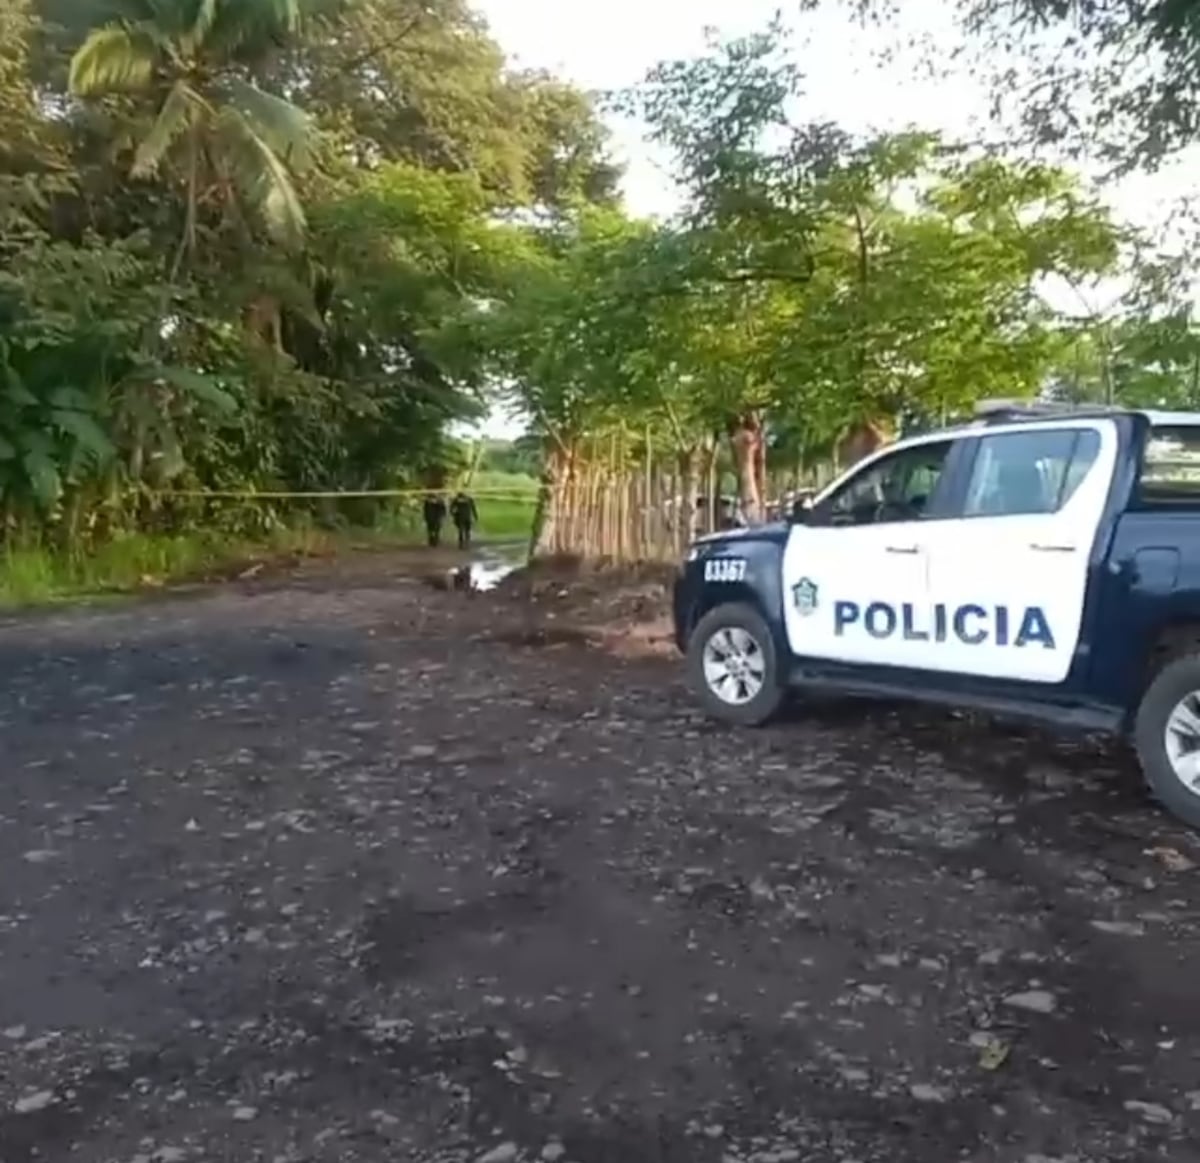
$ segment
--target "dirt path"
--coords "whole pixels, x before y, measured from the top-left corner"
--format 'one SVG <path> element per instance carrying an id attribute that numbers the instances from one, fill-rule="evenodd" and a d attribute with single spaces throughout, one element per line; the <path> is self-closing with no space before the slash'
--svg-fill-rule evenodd
<path id="1" fill-rule="evenodd" d="M 490 596 L 435 592 L 384 557 L 371 565 L 114 609 L 8 620 L 0 626 L 0 1160 L 171 1161 L 572 1161 L 576 1163 L 901 1163 L 1194 1160 L 1200 1158 L 1197 841 L 1144 805 L 1130 767 L 1104 751 L 887 707 L 821 707 L 763 733 L 728 733 L 697 718 L 672 660 L 578 644 L 612 602 L 595 587 L 582 604 L 559 579 Z M 616 603 L 643 626 L 655 613 L 650 581 Z M 616 643 L 655 648 L 652 632 Z"/>

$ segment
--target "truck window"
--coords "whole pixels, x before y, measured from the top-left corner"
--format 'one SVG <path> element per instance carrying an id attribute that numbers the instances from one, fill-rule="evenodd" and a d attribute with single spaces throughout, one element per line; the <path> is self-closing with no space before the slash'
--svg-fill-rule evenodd
<path id="1" fill-rule="evenodd" d="M 922 516 L 940 477 L 951 447 L 951 441 L 937 441 L 900 449 L 881 458 L 852 477 L 834 494 L 826 499 L 815 513 L 817 522 L 838 525 L 863 525 L 915 520 Z"/>
<path id="2" fill-rule="evenodd" d="M 980 438 L 964 505 L 963 516 L 997 516 L 1055 513 L 1067 503 L 1096 461 L 1100 448 L 1100 434 L 1089 428 L 1063 429 L 1000 433 Z"/>
<path id="3" fill-rule="evenodd" d="M 1200 503 L 1200 425 L 1154 427 L 1150 432 L 1145 447 L 1139 483 L 1139 492 L 1142 500 L 1151 503 Z"/>

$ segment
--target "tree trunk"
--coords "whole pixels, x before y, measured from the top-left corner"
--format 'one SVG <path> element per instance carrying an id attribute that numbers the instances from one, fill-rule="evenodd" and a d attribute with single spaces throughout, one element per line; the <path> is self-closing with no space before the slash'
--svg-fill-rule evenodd
<path id="1" fill-rule="evenodd" d="M 651 470 L 650 509 L 650 537 L 651 551 L 657 560 L 671 555 L 669 549 L 671 544 L 670 497 L 666 482 L 666 474 L 660 461 L 656 461 Z"/>
<path id="2" fill-rule="evenodd" d="M 199 190 L 198 189 L 200 152 L 199 128 L 194 126 L 188 135 L 188 165 L 187 188 L 185 207 L 185 222 L 181 238 L 168 276 L 168 289 L 177 284 L 186 259 L 194 254 L 195 248 Z"/>
<path id="3" fill-rule="evenodd" d="M 839 468 L 844 469 L 850 467 L 894 439 L 894 425 L 885 420 L 866 420 L 852 426 L 838 443 L 835 452 L 835 459 Z"/>
<path id="4" fill-rule="evenodd" d="M 701 469 L 700 485 L 703 496 L 703 511 L 697 514 L 697 523 L 702 524 L 703 532 L 713 532 L 716 528 L 716 516 L 718 504 L 717 492 L 719 483 L 716 470 L 718 450 L 717 440 L 705 441 L 700 452 Z"/>
<path id="5" fill-rule="evenodd" d="M 678 451 L 677 456 L 681 486 L 679 509 L 676 526 L 682 539 L 682 544 L 677 544 L 676 549 L 680 552 L 698 536 L 698 513 L 696 504 L 698 459 L 695 445 Z"/>
<path id="6" fill-rule="evenodd" d="M 597 553 L 596 547 L 601 537 L 602 512 L 600 486 L 601 470 L 593 456 L 579 475 L 581 482 L 580 492 L 582 497 L 581 516 L 578 534 L 566 548 L 570 552 L 576 552 L 586 558 L 594 557 Z"/>
<path id="7" fill-rule="evenodd" d="M 282 312 L 280 303 L 275 296 L 264 293 L 255 297 L 245 308 L 244 320 L 247 330 L 275 351 L 282 354 L 284 350 L 282 332 Z"/>
<path id="8" fill-rule="evenodd" d="M 553 552 L 557 540 L 560 517 L 560 503 L 565 465 L 565 457 L 557 442 L 548 439 L 543 458 L 543 466 L 529 552 L 530 559 L 548 555 Z"/>
<path id="9" fill-rule="evenodd" d="M 642 476 L 641 527 L 642 532 L 640 554 L 643 559 L 650 559 L 653 553 L 654 537 L 655 533 L 653 515 L 656 502 L 654 491 L 654 454 L 652 432 L 648 424 L 645 433 L 644 463 Z"/>
<path id="10" fill-rule="evenodd" d="M 760 524 L 763 519 L 763 502 L 760 479 L 760 470 L 763 462 L 764 436 L 761 416 L 757 411 L 751 410 L 731 418 L 728 425 L 728 433 L 738 482 L 739 498 L 744 518 L 750 524 Z"/>
<path id="11" fill-rule="evenodd" d="M 765 519 L 769 495 L 767 484 L 766 459 L 766 440 L 760 431 L 760 436 L 756 446 L 755 473 L 757 494 L 762 508 L 761 519 Z"/>

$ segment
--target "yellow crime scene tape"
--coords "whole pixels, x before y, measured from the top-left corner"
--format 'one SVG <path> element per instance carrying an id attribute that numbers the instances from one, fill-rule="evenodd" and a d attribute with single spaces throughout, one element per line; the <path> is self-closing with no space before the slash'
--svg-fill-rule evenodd
<path id="1" fill-rule="evenodd" d="M 451 488 L 436 489 L 317 491 L 263 491 L 177 490 L 156 493 L 159 497 L 260 500 L 285 499 L 422 498 L 431 494 L 454 492 Z M 529 491 L 520 492 L 509 489 L 470 489 L 468 493 L 471 497 L 536 502 L 538 493 Z"/>

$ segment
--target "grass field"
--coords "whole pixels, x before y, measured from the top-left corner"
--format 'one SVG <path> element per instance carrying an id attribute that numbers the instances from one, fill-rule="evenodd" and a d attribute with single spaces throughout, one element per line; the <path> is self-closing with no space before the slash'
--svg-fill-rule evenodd
<path id="1" fill-rule="evenodd" d="M 523 475 L 495 472 L 480 472 L 475 475 L 471 486 L 480 517 L 479 537 L 509 539 L 528 538 L 531 533 L 539 486 L 534 478 Z"/>
<path id="2" fill-rule="evenodd" d="M 205 530 L 175 535 L 126 534 L 88 551 L 71 552 L 37 543 L 11 544 L 0 550 L 0 606 L 9 608 L 103 594 L 111 594 L 230 573 L 258 562 L 298 554 L 334 554 L 366 540 L 380 544 L 419 544 L 425 537 L 418 500 L 413 499 L 390 509 L 372 526 L 317 527 L 309 520 L 298 520 L 259 538 L 234 537 L 224 532 Z M 472 486 L 480 519 L 475 535 L 476 543 L 525 542 L 530 536 L 536 506 L 537 484 L 532 478 L 500 473 L 478 474 Z M 452 527 L 443 532 L 443 541 L 453 542 Z"/>
<path id="3" fill-rule="evenodd" d="M 476 501 L 480 517 L 478 537 L 483 540 L 505 540 L 528 539 L 531 532 L 536 503 L 536 495 L 527 499 L 480 498 Z"/>
<path id="4" fill-rule="evenodd" d="M 475 473 L 469 490 L 476 494 L 497 493 L 506 492 L 523 496 L 536 497 L 539 485 L 537 480 L 529 475 L 504 472 L 481 471 Z"/>
<path id="5" fill-rule="evenodd" d="M 474 498 L 479 515 L 479 524 L 475 534 L 477 540 L 524 540 L 530 536 L 536 508 L 538 482 L 529 476 L 498 472 L 481 472 L 475 474 L 469 491 Z M 382 528 L 416 540 L 424 537 L 420 498 L 412 498 L 396 504 L 380 523 Z"/>
<path id="6" fill-rule="evenodd" d="M 0 552 L 0 607 L 13 607 L 107 593 L 118 593 L 211 575 L 268 558 L 327 551 L 331 536 L 312 529 L 282 529 L 260 539 L 238 539 L 218 532 L 198 532 L 175 535 L 126 534 L 88 551 L 71 552 L 33 543 L 10 545 Z"/>

